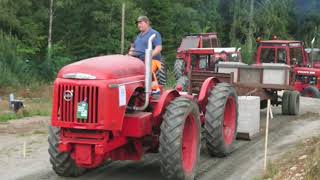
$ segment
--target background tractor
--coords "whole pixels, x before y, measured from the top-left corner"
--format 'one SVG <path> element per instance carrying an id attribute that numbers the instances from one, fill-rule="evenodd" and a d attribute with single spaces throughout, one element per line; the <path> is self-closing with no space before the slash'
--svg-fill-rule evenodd
<path id="1" fill-rule="evenodd" d="M 179 92 L 174 89 L 162 91 L 160 95 L 151 96 L 151 56 L 153 35 L 149 40 L 144 62 L 134 57 L 119 55 L 102 56 L 84 60 L 68 65 L 61 69 L 54 83 L 52 118 L 51 126 L 49 128 L 49 147 L 50 161 L 55 172 L 61 176 L 80 176 L 88 169 L 99 167 L 107 160 L 140 160 L 147 153 L 159 153 L 160 161 L 160 170 L 166 179 L 193 179 L 195 174 L 200 156 L 201 139 L 204 140 L 209 153 L 213 156 L 223 157 L 229 154 L 232 150 L 236 135 L 238 113 L 237 94 L 233 86 L 217 77 L 205 77 L 199 88 L 190 88 L 189 93 Z"/>
<path id="2" fill-rule="evenodd" d="M 295 81 L 294 86 L 295 90 L 299 91 L 303 96 L 318 98 L 320 98 L 320 91 L 319 93 L 320 85 L 320 67 L 319 52 L 316 48 L 312 53 L 312 49 L 304 49 L 304 43 L 300 41 L 293 41 L 273 40 L 268 41 L 261 41 L 258 48 L 257 53 L 257 57 L 256 61 L 260 63 L 283 63 L 291 66 L 292 70 L 295 75 L 294 80 Z"/>
<path id="3" fill-rule="evenodd" d="M 174 66 L 174 74 L 177 81 L 183 74 L 183 70 L 186 63 L 185 60 L 185 51 L 186 51 L 191 48 L 209 48 L 220 47 L 220 42 L 218 38 L 218 36 L 216 32 L 210 32 L 212 33 L 208 33 L 190 34 L 183 38 L 179 47 L 177 50 L 176 59 Z"/>
<path id="4" fill-rule="evenodd" d="M 260 107 L 264 109 L 267 105 L 267 99 L 271 100 L 272 105 L 281 105 L 283 114 L 288 115 L 296 115 L 299 113 L 300 99 L 300 93 L 294 89 L 295 85 L 295 74 L 292 67 L 307 66 L 307 60 L 305 57 L 306 54 L 302 51 L 303 47 L 298 41 L 285 41 L 273 40 L 271 41 L 261 41 L 257 49 L 256 58 L 256 63 L 252 65 L 248 65 L 240 62 L 232 62 L 212 61 L 216 48 L 191 48 L 185 51 L 184 52 L 184 58 L 186 63 L 182 71 L 183 75 L 177 80 L 176 89 L 190 93 L 199 93 L 203 80 L 209 77 L 213 77 L 217 78 L 221 81 L 231 83 L 235 88 L 238 95 L 245 96 L 251 95 L 260 97 L 261 103 Z M 206 65 L 202 66 L 202 61 L 206 61 Z M 281 92 L 285 90 L 282 97 Z"/>

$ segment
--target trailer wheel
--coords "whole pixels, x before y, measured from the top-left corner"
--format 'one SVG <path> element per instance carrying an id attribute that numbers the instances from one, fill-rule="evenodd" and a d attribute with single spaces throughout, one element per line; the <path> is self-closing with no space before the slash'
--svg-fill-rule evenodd
<path id="1" fill-rule="evenodd" d="M 165 113 L 163 117 L 163 121 L 161 125 L 161 132 L 159 142 L 160 143 L 159 148 L 160 159 L 161 173 L 168 179 L 194 179 L 199 158 L 200 154 L 200 137 L 201 130 L 200 123 L 199 110 L 197 104 L 191 100 L 187 98 L 183 97 L 178 97 L 168 106 Z"/>
<path id="2" fill-rule="evenodd" d="M 183 72 L 185 68 L 185 64 L 183 60 L 181 59 L 176 59 L 174 66 L 174 75 L 177 81 L 183 74 Z"/>
<path id="3" fill-rule="evenodd" d="M 77 167 L 77 166 L 74 161 L 71 157 L 69 153 L 63 153 L 59 152 L 58 147 L 59 137 L 60 133 L 60 129 L 55 127 L 49 126 L 49 138 L 48 136 L 49 147 L 48 151 L 50 156 L 50 162 L 52 165 L 53 170 L 60 176 L 69 177 L 76 177 L 82 175 L 86 170 L 83 168 Z"/>
<path id="4" fill-rule="evenodd" d="M 282 113 L 283 115 L 287 115 L 291 114 L 289 112 L 289 105 L 290 91 L 284 91 L 282 98 L 282 103 L 281 107 L 282 109 Z"/>
<path id="5" fill-rule="evenodd" d="M 161 59 L 161 66 L 159 70 L 157 71 L 156 75 L 159 85 L 165 85 L 167 81 L 167 71 L 166 66 L 163 59 L 162 61 Z"/>
<path id="6" fill-rule="evenodd" d="M 238 104 L 237 95 L 235 90 L 230 84 L 224 83 L 220 83 L 212 90 L 208 100 L 208 104 L 206 107 L 205 122 L 205 126 L 206 143 L 208 151 L 212 156 L 216 156 L 221 157 L 225 156 L 231 152 L 233 147 L 233 143 L 236 137 L 237 132 L 238 118 Z"/>
<path id="7" fill-rule="evenodd" d="M 297 115 L 299 114 L 300 104 L 300 95 L 298 91 L 292 91 L 290 92 L 289 103 L 289 115 Z"/>
<path id="8" fill-rule="evenodd" d="M 178 87 L 178 86 L 182 88 L 182 91 L 187 91 L 188 89 L 189 82 L 189 78 L 186 76 L 182 76 L 177 80 L 176 87 Z"/>
<path id="9" fill-rule="evenodd" d="M 309 86 L 302 91 L 302 96 L 308 97 L 319 98 L 320 98 L 320 92 L 316 87 L 312 86 Z"/>

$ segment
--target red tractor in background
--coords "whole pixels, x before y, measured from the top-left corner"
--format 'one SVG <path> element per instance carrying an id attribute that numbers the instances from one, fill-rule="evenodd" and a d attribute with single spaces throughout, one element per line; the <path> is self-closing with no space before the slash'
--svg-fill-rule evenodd
<path id="1" fill-rule="evenodd" d="M 217 33 L 216 32 L 212 32 L 210 33 L 206 33 L 192 34 L 188 35 L 182 39 L 180 46 L 177 50 L 176 59 L 174 66 L 174 74 L 177 81 L 182 75 L 184 73 L 182 72 L 186 63 L 185 64 L 184 58 L 185 60 L 185 54 L 184 52 L 191 48 L 211 48 L 218 47 L 221 45 L 220 44 Z"/>
<path id="2" fill-rule="evenodd" d="M 299 112 L 300 96 L 299 92 L 294 91 L 294 87 L 295 77 L 291 67 L 290 63 L 294 66 L 306 64 L 306 61 L 299 61 L 294 59 L 289 63 L 290 56 L 287 56 L 286 52 L 289 51 L 289 44 L 294 43 L 295 48 L 290 51 L 298 51 L 301 46 L 295 41 L 262 41 L 257 50 L 256 63 L 252 65 L 248 65 L 238 61 L 215 61 L 216 50 L 224 48 L 190 48 L 183 52 L 185 65 L 182 71 L 182 76 L 177 80 L 176 89 L 180 90 L 189 94 L 192 93 L 199 93 L 201 85 L 205 78 L 212 77 L 218 78 L 222 81 L 231 83 L 235 88 L 238 95 L 245 96 L 251 95 L 255 96 L 259 96 L 261 101 L 260 106 L 262 109 L 266 107 L 268 98 L 273 105 L 282 105 L 282 111 L 284 115 L 297 115 Z M 279 93 L 279 92 L 285 90 L 283 97 Z M 275 54 L 280 52 L 286 53 L 281 55 Z M 294 57 L 292 53 L 292 58 Z"/>
<path id="3" fill-rule="evenodd" d="M 305 50 L 303 42 L 299 41 L 272 40 L 271 40 L 267 41 L 263 41 L 259 42 L 256 57 L 256 63 L 283 63 L 291 66 L 292 70 L 295 74 L 295 81 L 294 88 L 298 91 L 304 96 L 320 98 L 320 91 L 319 93 L 320 85 L 320 63 L 319 65 L 320 60 L 317 60 L 317 55 L 316 58 L 310 62 L 311 50 Z"/>
<path id="4" fill-rule="evenodd" d="M 188 90 L 188 86 L 190 83 L 190 78 L 188 73 L 191 73 L 190 69 L 195 70 L 204 70 L 215 71 L 216 73 L 216 65 L 220 62 L 241 62 L 241 56 L 240 51 L 235 48 L 190 48 L 180 53 L 183 54 L 183 63 L 180 71 L 180 76 L 177 80 L 176 87 L 181 90 L 183 91 L 187 91 Z M 177 69 L 179 68 L 175 68 L 175 72 Z M 196 81 L 197 80 L 193 81 L 195 83 Z M 174 73 L 177 74 L 179 73 Z M 200 83 L 202 82 L 197 82 Z"/>
<path id="5" fill-rule="evenodd" d="M 80 176 L 88 169 L 99 167 L 107 160 L 140 160 L 147 153 L 159 153 L 160 161 L 160 170 L 166 179 L 193 179 L 196 171 L 200 156 L 201 139 L 203 138 L 209 153 L 213 156 L 225 156 L 231 152 L 237 132 L 237 123 L 238 113 L 237 94 L 233 86 L 229 84 L 230 80 L 214 77 L 203 77 L 202 82 L 190 88 L 188 93 L 180 92 L 174 89 L 162 91 L 160 95 L 151 95 L 151 60 L 153 35 L 150 37 L 145 57 L 145 63 L 135 57 L 119 55 L 102 56 L 84 60 L 68 65 L 61 69 L 54 83 L 54 89 L 51 126 L 49 128 L 49 147 L 50 161 L 55 172 L 61 176 Z"/>
<path id="6" fill-rule="evenodd" d="M 190 54 L 194 53 L 194 50 L 207 49 L 211 52 L 210 57 L 203 56 L 199 62 L 200 68 L 205 68 L 208 64 L 208 58 L 211 60 L 210 64 L 213 65 L 218 63 L 222 61 L 241 62 L 241 57 L 240 50 L 233 47 L 220 47 L 220 43 L 218 38 L 217 33 L 204 33 L 200 34 L 194 34 L 187 36 L 183 38 L 180 46 L 177 51 L 176 60 L 174 66 L 174 74 L 177 81 L 184 81 L 186 78 L 182 76 L 186 76 L 185 72 L 186 66 L 190 60 Z M 214 48 L 214 51 L 211 49 Z M 198 54 L 200 53 L 195 53 Z"/>
<path id="7" fill-rule="evenodd" d="M 320 98 L 320 49 L 314 48 L 308 48 L 310 49 L 305 49 L 305 51 L 308 55 L 309 62 L 310 66 L 307 68 L 302 68 L 304 67 L 299 68 L 295 68 L 296 78 L 296 89 L 301 92 L 303 96 L 311 97 L 316 98 Z"/>

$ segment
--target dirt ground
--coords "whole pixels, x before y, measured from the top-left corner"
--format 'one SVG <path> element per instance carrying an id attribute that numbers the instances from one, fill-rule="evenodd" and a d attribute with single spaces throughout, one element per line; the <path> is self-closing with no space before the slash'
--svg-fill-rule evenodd
<path id="1" fill-rule="evenodd" d="M 49 121 L 49 117 L 33 117 L 31 118 L 0 123 L 0 179 L 39 180 L 66 180 L 75 178 L 63 178 L 58 176 L 51 170 L 51 166 L 49 162 L 49 156 L 47 152 L 47 124 Z M 204 152 L 201 156 L 201 160 L 196 178 L 198 180 L 220 180 L 229 179 L 233 180 L 246 179 L 255 179 L 261 176 L 263 163 L 264 131 L 266 111 L 261 111 L 261 131 L 259 135 L 251 141 L 236 140 L 234 152 L 226 158 L 213 158 Z M 296 117 L 281 115 L 281 108 L 277 107 L 273 108 L 275 118 L 271 120 L 268 157 L 272 160 L 279 157 L 289 150 L 295 147 L 297 143 L 304 139 L 320 135 L 320 99 L 302 98 L 300 115 Z M 76 179 L 82 180 L 86 179 L 107 180 L 121 180 L 125 179 L 132 180 L 159 180 L 163 179 L 159 170 L 158 156 L 155 154 L 151 155 L 147 155 L 142 161 L 136 162 L 127 161 L 113 162 L 97 169 L 91 171 L 85 175 Z M 24 143 L 26 148 L 25 157 L 23 151 Z"/>

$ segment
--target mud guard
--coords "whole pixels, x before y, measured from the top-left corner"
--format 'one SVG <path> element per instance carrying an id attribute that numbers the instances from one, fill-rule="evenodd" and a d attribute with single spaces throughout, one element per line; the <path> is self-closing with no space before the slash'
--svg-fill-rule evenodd
<path id="1" fill-rule="evenodd" d="M 205 113 L 206 109 L 206 106 L 208 102 L 208 98 L 212 89 L 219 83 L 220 83 L 219 79 L 218 79 L 214 77 L 209 77 L 211 78 L 207 78 L 202 85 L 201 88 L 198 99 L 198 103 L 201 110 L 201 111 Z"/>
<path id="2" fill-rule="evenodd" d="M 173 89 L 172 90 L 168 90 L 163 93 L 160 98 L 154 109 L 153 113 L 154 123 L 153 125 L 159 127 L 162 121 L 162 116 L 165 111 L 165 108 L 171 103 L 173 99 L 180 96 L 179 92 Z"/>

